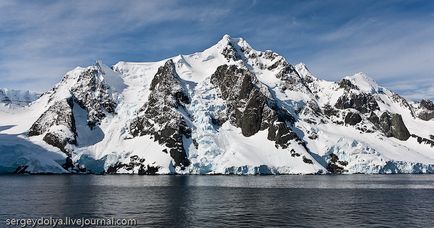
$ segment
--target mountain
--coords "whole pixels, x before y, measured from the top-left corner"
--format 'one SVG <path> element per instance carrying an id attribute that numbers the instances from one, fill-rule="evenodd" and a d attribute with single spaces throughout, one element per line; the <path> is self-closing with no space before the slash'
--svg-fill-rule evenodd
<path id="1" fill-rule="evenodd" d="M 29 91 L 13 90 L 2 88 L 0 88 L 0 105 L 5 106 L 25 106 L 38 99 L 41 95 L 40 93 Z"/>
<path id="2" fill-rule="evenodd" d="M 29 105 L 11 112 L 0 111 L 0 173 L 74 173 L 197 174 L 294 174 L 389 173 L 434 173 L 434 106 L 431 100 L 409 101 L 376 83 L 373 79 L 362 73 L 346 77 L 336 82 L 321 80 L 314 76 L 303 63 L 292 65 L 283 57 L 273 51 L 257 51 L 241 38 L 235 38 L 225 35 L 217 44 L 203 51 L 189 55 L 180 55 L 157 62 L 121 62 L 109 67 L 98 61 L 95 65 L 83 68 L 79 67 L 67 73 L 61 82 Z"/>

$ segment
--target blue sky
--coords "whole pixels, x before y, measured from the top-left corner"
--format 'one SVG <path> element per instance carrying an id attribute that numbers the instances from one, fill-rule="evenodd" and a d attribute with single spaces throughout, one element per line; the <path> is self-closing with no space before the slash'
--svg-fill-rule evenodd
<path id="1" fill-rule="evenodd" d="M 45 91 L 61 80 L 63 74 L 74 67 L 91 65 L 98 59 L 109 65 L 122 61 L 153 61 L 181 54 L 188 54 L 202 50 L 214 44 L 225 34 L 246 39 L 256 50 L 270 49 L 283 55 L 292 63 L 304 62 L 319 78 L 335 80 L 357 72 L 365 72 L 383 85 L 401 93 L 407 97 L 417 99 L 423 97 L 434 98 L 434 1 L 356 1 L 277 1 L 246 0 L 184 1 L 111 1 L 107 0 L 79 1 L 18 1 L 0 0 L 0 87 Z"/>

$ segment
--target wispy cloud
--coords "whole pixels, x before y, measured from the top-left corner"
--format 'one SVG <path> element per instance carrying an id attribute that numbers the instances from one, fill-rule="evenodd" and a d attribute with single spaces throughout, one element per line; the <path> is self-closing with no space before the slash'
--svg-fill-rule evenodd
<path id="1" fill-rule="evenodd" d="M 434 49 L 434 3 L 423 1 L 402 1 L 398 0 L 382 1 L 367 0 L 346 2 L 340 1 L 266 1 L 260 0 L 220 1 L 180 1 L 176 0 L 146 1 L 131 0 L 111 1 L 100 0 L 90 1 L 79 0 L 75 1 L 16 1 L 0 0 L 0 83 L 0 87 L 10 87 L 43 91 L 49 88 L 62 77 L 65 72 L 79 65 L 84 66 L 92 64 L 96 59 L 101 59 L 110 65 L 120 60 L 139 61 L 150 61 L 162 59 L 181 53 L 186 54 L 201 50 L 211 45 L 225 33 L 243 37 L 259 50 L 272 49 L 285 56 L 291 62 L 304 61 L 319 77 L 334 80 L 355 72 L 364 71 L 381 83 L 392 86 L 394 90 L 404 92 L 410 98 L 434 97 L 432 89 L 416 85 L 412 88 L 400 89 L 399 85 L 405 85 L 409 78 L 421 80 L 427 83 L 433 77 L 434 67 L 432 60 Z"/>
<path id="2" fill-rule="evenodd" d="M 311 64 L 321 68 L 321 74 L 336 76 L 348 74 L 357 71 L 366 71 L 379 79 L 389 79 L 406 76 L 411 76 L 428 77 L 433 71 L 433 67 L 431 63 L 434 51 L 434 23 L 411 23 L 407 24 L 403 23 L 402 26 L 397 27 L 393 26 L 381 30 L 381 32 L 373 33 L 363 29 L 353 33 L 357 37 L 351 37 L 344 40 L 339 44 L 329 48 L 325 48 L 311 57 Z M 325 67 L 333 64 L 339 66 L 337 70 Z M 384 34 L 394 34 L 392 39 Z M 416 33 L 410 31 L 418 31 Z M 335 74 L 338 70 L 338 75 Z"/>
<path id="3" fill-rule="evenodd" d="M 146 53 L 147 49 L 153 52 L 164 49 L 176 50 L 178 46 L 194 39 L 194 34 L 187 38 L 180 36 L 176 36 L 176 32 L 165 31 L 164 27 L 183 21 L 187 23 L 196 23 L 205 25 L 211 21 L 224 16 L 230 11 L 226 9 L 199 7 L 183 7 L 182 2 L 174 1 L 96 1 L 82 1 L 60 2 L 53 1 L 31 2 L 19 2 L 0 1 L 0 49 L 0 66 L 3 70 L 0 74 L 0 86 L 39 90 L 45 90 L 52 86 L 68 70 L 77 65 L 91 65 L 96 59 L 105 58 L 110 62 L 128 55 L 128 51 Z M 162 39 L 151 40 L 147 37 L 154 33 L 168 36 Z M 119 57 L 113 56 L 120 53 Z"/>
<path id="4" fill-rule="evenodd" d="M 417 79 L 413 79 L 409 78 L 411 79 L 400 80 L 395 82 L 389 82 L 384 84 L 389 88 L 394 91 L 398 91 L 400 95 L 412 100 L 427 99 L 429 99 L 434 100 L 434 78 L 421 79 L 415 78 Z"/>

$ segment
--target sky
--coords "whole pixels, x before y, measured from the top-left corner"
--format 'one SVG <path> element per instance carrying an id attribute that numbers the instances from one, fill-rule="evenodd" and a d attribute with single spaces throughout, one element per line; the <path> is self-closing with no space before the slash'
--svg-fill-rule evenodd
<path id="1" fill-rule="evenodd" d="M 51 88 L 60 81 L 66 72 L 78 66 L 89 66 L 100 60 L 110 66 L 119 61 L 156 61 L 181 54 L 189 54 L 206 49 L 219 41 L 225 33 L 233 37 L 243 37 L 255 50 L 272 50 L 282 55 L 291 63 L 304 62 L 319 79 L 335 80 L 359 72 L 365 72 L 380 84 L 411 99 L 434 98 L 434 1 L 364 0 L 339 1 L 317 0 L 296 1 L 234 0 L 180 0 L 136 1 L 132 0 L 52 1 L 43 0 L 33 1 L 0 0 L 0 88 L 28 89 L 41 92 Z"/>

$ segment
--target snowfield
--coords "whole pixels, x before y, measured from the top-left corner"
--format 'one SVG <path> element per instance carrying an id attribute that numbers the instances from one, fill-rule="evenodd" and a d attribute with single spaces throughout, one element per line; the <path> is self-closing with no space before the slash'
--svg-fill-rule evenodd
<path id="1" fill-rule="evenodd" d="M 271 51 L 255 51 L 243 38 L 235 38 L 225 35 L 218 43 L 202 52 L 186 55 L 180 55 L 157 62 L 120 62 L 110 67 L 98 61 L 94 66 L 79 67 L 65 74 L 64 78 L 51 90 L 43 94 L 0 89 L 0 173 L 98 173 L 159 174 L 345 174 L 434 173 L 434 112 L 431 101 L 421 102 L 408 101 L 376 83 L 373 79 L 362 73 L 344 77 L 340 82 L 332 82 L 319 79 L 313 75 L 303 63 L 292 65 L 283 57 Z M 217 78 L 220 72 L 225 72 L 224 78 Z"/>

